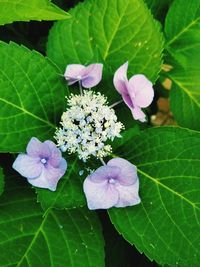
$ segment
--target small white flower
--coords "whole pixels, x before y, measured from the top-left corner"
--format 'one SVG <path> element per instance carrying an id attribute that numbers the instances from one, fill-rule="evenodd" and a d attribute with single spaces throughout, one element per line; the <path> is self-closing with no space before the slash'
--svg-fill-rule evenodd
<path id="1" fill-rule="evenodd" d="M 92 155 L 98 158 L 102 158 L 108 155 L 112 152 L 112 147 L 104 142 L 109 140 L 113 141 L 115 137 L 120 137 L 120 131 L 125 128 L 122 123 L 117 121 L 117 117 L 114 110 L 107 105 L 107 98 L 99 93 L 96 93 L 90 90 L 91 91 L 87 91 L 82 95 L 74 95 L 72 94 L 68 100 L 68 105 L 69 107 L 66 112 L 64 112 L 61 118 L 61 122 L 62 128 L 57 129 L 55 136 L 58 145 L 63 152 L 68 151 L 69 153 L 73 153 L 77 152 L 80 159 L 85 161 Z"/>

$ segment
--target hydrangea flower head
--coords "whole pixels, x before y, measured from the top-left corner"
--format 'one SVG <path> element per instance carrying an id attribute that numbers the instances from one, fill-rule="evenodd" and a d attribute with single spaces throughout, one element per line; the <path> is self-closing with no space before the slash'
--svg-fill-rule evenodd
<path id="1" fill-rule="evenodd" d="M 92 155 L 98 158 L 102 158 L 108 155 L 111 151 L 111 146 L 104 143 L 108 140 L 112 140 L 116 137 L 120 137 L 120 132 L 124 127 L 121 122 L 117 122 L 117 118 L 114 110 L 107 105 L 107 98 L 99 93 L 95 93 L 91 91 L 87 91 L 82 95 L 71 95 L 68 101 L 68 107 L 67 111 L 63 113 L 61 120 L 62 128 L 58 129 L 56 133 L 55 137 L 59 146 L 63 152 L 67 150 L 69 153 L 73 153 L 78 152 L 79 158 L 85 161 Z"/>
<path id="2" fill-rule="evenodd" d="M 64 75 L 65 79 L 68 81 L 68 85 L 71 85 L 77 82 L 80 82 L 83 87 L 86 88 L 90 88 L 95 86 L 101 81 L 102 75 L 103 65 L 98 63 L 94 64 L 91 64 L 87 66 L 86 66 L 79 64 L 71 64 L 67 66 Z"/>
<path id="3" fill-rule="evenodd" d="M 48 140 L 42 143 L 37 138 L 33 137 L 29 142 L 26 149 L 27 154 L 19 154 L 14 162 L 12 167 L 23 176 L 27 178 L 29 183 L 37 187 L 50 189 L 51 191 L 55 191 L 57 184 L 59 180 L 64 174 L 67 168 L 67 162 L 62 156 L 60 151 L 53 142 Z"/>
<path id="4" fill-rule="evenodd" d="M 124 159 L 120 158 L 115 158 L 108 161 L 107 165 L 103 166 L 99 168 L 85 179 L 83 187 L 85 195 L 87 200 L 88 208 L 92 210 L 99 209 L 108 209 L 112 207 L 123 207 L 135 205 L 140 203 L 140 198 L 138 194 L 139 186 L 139 182 L 137 174 L 137 170 L 135 166 L 128 161 Z"/>
<path id="5" fill-rule="evenodd" d="M 128 81 L 127 76 L 128 62 L 127 62 L 120 67 L 118 69 L 115 73 L 113 82 L 116 89 L 121 95 L 125 103 L 130 109 L 135 120 L 139 120 L 142 122 L 146 121 L 145 120 L 145 114 L 141 109 L 141 108 L 145 108 L 149 106 L 151 103 L 153 99 L 154 95 L 154 91 L 152 85 L 152 84 L 143 74 L 139 74 L 132 76 Z"/>

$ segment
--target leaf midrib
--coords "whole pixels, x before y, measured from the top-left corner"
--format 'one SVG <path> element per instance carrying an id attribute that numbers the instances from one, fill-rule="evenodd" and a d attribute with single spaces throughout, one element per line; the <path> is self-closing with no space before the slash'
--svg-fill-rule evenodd
<path id="1" fill-rule="evenodd" d="M 17 105 L 13 104 L 13 103 L 2 98 L 0 98 L 0 102 L 1 101 L 17 109 L 30 116 L 37 120 L 42 122 L 46 124 L 51 127 L 51 128 L 56 129 L 56 126 L 48 121 L 42 118 L 41 118 L 25 109 Z"/>
<path id="2" fill-rule="evenodd" d="M 25 4 L 21 2 L 16 1 L 13 3 L 10 2 L 6 0 L 0 0 L 0 7 L 2 3 L 3 4 L 11 5 L 13 8 L 13 4 L 16 8 L 16 6 L 20 6 L 20 7 L 24 8 L 24 7 L 30 11 L 30 7 L 32 12 L 33 11 L 37 13 L 38 11 L 38 10 L 47 12 L 47 11 L 51 13 L 54 13 L 60 16 L 62 16 L 66 18 L 67 17 L 69 17 L 70 16 L 61 9 L 59 11 L 58 8 L 56 5 L 54 5 L 50 2 L 43 6 L 44 7 L 39 7 L 31 5 L 31 2 L 30 5 Z M 48 10 L 48 8 L 53 8 L 56 10 Z M 28 16 L 29 18 L 29 15 Z"/>
<path id="3" fill-rule="evenodd" d="M 200 17 L 196 18 L 198 19 L 192 20 L 192 22 L 191 22 L 177 34 L 170 40 L 166 43 L 166 47 L 170 46 L 172 43 L 176 41 L 179 37 L 193 26 L 199 22 L 200 21 Z"/>
<path id="4" fill-rule="evenodd" d="M 200 159 L 194 159 L 180 158 L 181 159 L 177 158 L 173 158 L 169 159 L 166 159 L 162 160 L 154 161 L 143 163 L 137 165 L 138 167 L 142 167 L 154 164 L 158 164 L 163 163 L 174 161 L 188 161 L 186 162 L 191 161 L 195 161 L 200 162 Z"/>
<path id="5" fill-rule="evenodd" d="M 28 260 L 28 254 L 38 237 L 39 234 L 42 233 L 45 239 L 48 249 L 49 249 L 49 248 L 48 243 L 46 239 L 46 235 L 43 230 L 43 227 L 46 221 L 49 216 L 50 213 L 52 213 L 53 218 L 54 216 L 54 215 L 51 209 L 49 209 L 48 212 L 46 212 L 44 217 L 43 217 L 42 221 L 34 235 L 33 238 L 30 243 L 25 252 L 18 263 L 17 263 L 16 267 L 20 267 L 26 257 Z M 49 254 L 51 262 L 52 263 L 50 250 L 49 250 Z M 61 231 L 62 233 L 62 230 Z"/>
<path id="6" fill-rule="evenodd" d="M 196 204 L 192 202 L 188 199 L 182 195 L 172 189 L 164 184 L 159 181 L 161 180 L 158 180 L 155 178 L 151 176 L 145 172 L 144 173 L 141 169 L 137 169 L 139 173 L 143 175 L 147 178 L 154 182 L 155 185 L 156 183 L 156 185 L 161 187 L 168 191 L 177 196 L 183 200 L 188 203 L 194 208 L 200 211 L 200 208 L 195 205 Z"/>
<path id="7" fill-rule="evenodd" d="M 107 47 L 104 54 L 103 59 L 105 60 L 107 57 L 109 53 L 109 50 L 115 37 L 119 27 L 124 16 L 126 12 L 127 8 L 129 5 L 129 1 L 126 2 L 126 8 L 125 6 L 124 11 L 119 18 L 118 23 L 117 21 L 116 26 L 111 37 L 109 42 L 107 43 Z M 116 3 L 117 5 L 117 2 Z"/>
<path id="8" fill-rule="evenodd" d="M 183 90 L 188 96 L 192 101 L 193 102 L 197 105 L 198 108 L 200 108 L 200 102 L 199 104 L 193 95 L 183 84 L 172 77 L 171 78 L 171 74 L 170 76 L 171 80 Z M 196 93 L 195 94 L 196 96 Z"/>

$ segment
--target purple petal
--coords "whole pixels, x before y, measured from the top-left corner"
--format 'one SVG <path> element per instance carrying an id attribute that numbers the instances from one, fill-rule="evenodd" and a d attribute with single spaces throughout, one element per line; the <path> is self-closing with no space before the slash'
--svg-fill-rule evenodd
<path id="1" fill-rule="evenodd" d="M 106 181 L 107 181 L 112 178 L 114 179 L 118 179 L 120 171 L 120 168 L 116 167 L 118 166 L 111 167 L 113 166 L 101 166 L 93 173 L 89 176 L 88 177 L 92 182 L 99 183 Z"/>
<path id="2" fill-rule="evenodd" d="M 122 97 L 126 105 L 131 109 L 133 108 L 133 104 L 131 99 L 129 95 L 127 94 L 122 94 Z"/>
<path id="3" fill-rule="evenodd" d="M 33 137 L 32 137 L 29 142 L 26 149 L 28 155 L 32 157 L 38 157 L 39 154 L 41 150 L 42 142 L 40 142 L 37 138 Z"/>
<path id="4" fill-rule="evenodd" d="M 135 107 L 131 109 L 132 114 L 135 120 L 140 120 L 138 121 L 144 122 L 147 120 L 145 119 L 146 117 L 145 113 L 142 111 L 140 107 Z"/>
<path id="5" fill-rule="evenodd" d="M 137 169 L 135 165 L 134 165 L 128 161 L 122 158 L 114 158 L 109 161 L 108 161 L 107 165 L 110 166 L 117 168 L 120 168 L 120 172 L 117 179 L 121 185 L 131 185 L 135 183 L 138 179 L 137 173 Z"/>
<path id="6" fill-rule="evenodd" d="M 26 149 L 27 153 L 30 157 L 34 157 L 47 158 L 49 157 L 51 153 L 49 147 L 45 144 L 39 141 L 37 138 L 33 137 L 29 142 Z"/>
<path id="7" fill-rule="evenodd" d="M 152 84 L 145 76 L 141 74 L 136 74 L 138 75 L 134 75 L 129 81 L 128 84 L 128 88 L 129 94 L 132 100 L 134 105 L 140 107 L 144 108 L 149 106 L 151 103 L 153 99 L 154 95 L 154 91 L 152 85 Z M 133 100 L 134 98 L 134 102 Z"/>
<path id="8" fill-rule="evenodd" d="M 65 80 L 69 81 L 67 82 L 68 86 L 71 85 L 72 85 L 77 82 L 81 80 L 77 78 L 77 79 L 70 78 Z M 66 78 L 66 77 L 65 76 L 65 78 Z"/>
<path id="9" fill-rule="evenodd" d="M 37 177 L 41 174 L 42 170 L 42 165 L 40 161 L 40 158 L 32 157 L 29 156 L 24 154 L 19 154 L 21 155 L 18 155 L 13 164 L 12 167 L 23 176 L 27 178 L 32 179 Z"/>
<path id="10" fill-rule="evenodd" d="M 113 82 L 116 89 L 120 94 L 128 94 L 127 87 L 128 81 L 127 76 L 128 62 L 126 62 L 126 63 L 119 67 L 115 73 L 114 76 Z"/>
<path id="11" fill-rule="evenodd" d="M 97 64 L 91 64 L 84 69 L 83 74 L 84 75 L 82 81 L 82 86 L 86 88 L 90 88 L 95 86 L 101 81 L 102 77 L 103 64 L 95 63 Z"/>
<path id="12" fill-rule="evenodd" d="M 118 192 L 113 184 L 109 184 L 106 180 L 101 183 L 96 183 L 91 180 L 88 176 L 85 180 L 83 186 L 84 192 L 86 196 L 88 208 L 91 210 L 100 209 L 107 209 L 112 207 L 117 204 L 119 198 L 119 194 Z"/>
<path id="13" fill-rule="evenodd" d="M 119 199 L 117 203 L 116 205 L 115 203 L 115 207 L 124 207 L 129 206 L 136 205 L 140 203 L 140 198 L 138 194 L 139 186 L 139 180 L 137 180 L 133 185 L 125 186 L 118 184 L 116 184 L 116 189 L 118 190 L 119 194 Z"/>
<path id="14" fill-rule="evenodd" d="M 44 142 L 44 144 L 45 144 L 49 147 L 51 154 L 49 160 L 48 158 L 48 162 L 54 167 L 57 168 L 59 165 L 61 161 L 62 157 L 61 151 L 58 148 L 52 141 L 47 140 L 47 141 Z"/>
<path id="15" fill-rule="evenodd" d="M 49 164 L 47 166 L 43 166 L 43 168 L 40 176 L 35 179 L 28 179 L 28 182 L 34 186 L 42 188 L 46 188 L 52 191 L 55 191 L 57 186 L 57 184 L 60 179 L 64 174 L 67 168 L 67 164 L 65 160 L 63 159 L 62 159 L 58 169 L 53 167 Z"/>
<path id="16" fill-rule="evenodd" d="M 67 169 L 67 162 L 63 157 L 61 160 L 58 168 L 60 169 L 60 174 L 62 177 L 65 173 Z"/>
<path id="17" fill-rule="evenodd" d="M 69 64 L 71 65 L 67 65 L 64 75 L 65 79 L 68 81 L 68 85 L 70 85 L 78 81 L 79 80 L 81 80 L 83 75 L 83 71 L 86 67 L 84 65 L 78 64 Z"/>

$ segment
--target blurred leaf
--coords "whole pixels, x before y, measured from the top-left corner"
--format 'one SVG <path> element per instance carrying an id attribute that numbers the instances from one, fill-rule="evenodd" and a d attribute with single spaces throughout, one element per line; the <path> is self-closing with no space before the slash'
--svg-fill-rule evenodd
<path id="1" fill-rule="evenodd" d="M 3 170 L 4 169 L 0 168 L 0 196 L 3 192 L 4 188 L 4 179 Z"/>
<path id="2" fill-rule="evenodd" d="M 101 220 L 102 225 L 103 229 L 103 233 L 105 241 L 105 262 L 106 267 L 134 267 L 132 266 L 141 267 L 155 267 L 158 265 L 154 262 L 150 262 L 148 258 L 143 254 L 143 255 L 133 246 L 126 241 L 114 228 L 110 220 L 106 211 L 105 210 L 103 211 L 99 211 L 98 214 Z"/>
<path id="3" fill-rule="evenodd" d="M 45 20 L 61 20 L 69 18 L 69 17 L 68 13 L 67 13 L 50 2 L 50 0 L 28 0 L 24 1 L 18 0 L 0 0 L 0 8 L 1 12 L 0 21 L 0 25 L 11 23 L 15 21 L 21 21 L 40 20 L 38 21 Z"/>
<path id="4" fill-rule="evenodd" d="M 85 209 L 65 210 L 61 211 L 50 209 L 43 215 L 42 211 L 36 202 L 35 195 L 28 186 L 20 185 L 19 180 L 24 178 L 10 177 L 6 191 L 0 200 L 0 222 L 1 226 L 0 239 L 0 266 L 4 267 L 9 265 L 16 266 L 53 266 L 57 267 L 66 266 L 71 266 L 82 267 L 83 265 L 89 267 L 104 267 L 104 242 L 102 238 L 101 228 L 97 216 L 93 213 Z"/>
<path id="5" fill-rule="evenodd" d="M 96 0 L 91 1 L 87 1 L 81 3 L 69 11 L 72 17 L 70 20 L 55 23 L 50 33 L 48 41 L 47 52 L 48 56 L 61 68 L 63 72 L 67 64 L 78 63 L 87 64 L 94 61 L 98 54 L 100 54 L 100 60 L 104 65 L 104 79 L 107 83 L 101 84 L 101 91 L 111 95 L 110 90 L 112 93 L 114 99 L 113 86 L 109 86 L 112 82 L 112 77 L 115 70 L 128 59 L 130 65 L 129 70 L 130 74 L 139 73 L 143 73 L 147 75 L 150 80 L 155 81 L 160 70 L 162 46 L 162 37 L 157 23 L 152 17 L 142 0 L 129 0 L 125 2 L 121 0 L 104 0 L 100 1 Z"/>
<path id="6" fill-rule="evenodd" d="M 142 203 L 136 206 L 120 209 L 117 208 L 109 210 L 109 214 L 112 221 L 117 230 L 122 234 L 125 239 L 136 246 L 138 250 L 145 253 L 150 259 L 154 259 L 161 265 L 186 267 L 199 265 L 200 251 L 200 170 L 199 166 L 200 160 L 200 133 L 193 131 L 180 128 L 170 127 L 149 128 L 131 141 L 118 148 L 116 154 L 129 160 L 138 167 L 138 172 L 140 179 L 140 194 Z"/>
<path id="7" fill-rule="evenodd" d="M 167 74 L 173 82 L 170 97 L 171 109 L 178 123 L 182 126 L 198 130 L 200 130 L 200 52 L 200 1 L 198 0 L 189 1 L 185 0 L 176 0 L 171 7 L 166 19 L 165 29 L 167 41 L 166 49 L 172 58 L 172 62 L 170 62 L 173 67 L 172 71 Z"/>
<path id="8" fill-rule="evenodd" d="M 156 126 L 171 125 L 177 125 L 170 110 L 169 103 L 169 99 L 167 98 L 160 97 L 157 101 L 157 107 L 158 109 L 156 114 L 151 116 L 151 121 L 152 125 Z"/>
<path id="9" fill-rule="evenodd" d="M 7 44 L 2 42 L 0 42 L 0 120 L 0 136 L 1 140 L 0 147 L 0 152 L 15 152 L 24 151 L 27 143 L 31 137 L 36 136 L 42 140 L 52 138 L 55 131 L 56 124 L 60 119 L 61 114 L 64 109 L 66 100 L 64 96 L 68 93 L 67 89 L 61 81 L 60 70 L 48 60 L 35 51 L 31 51 L 14 43 Z"/>
<path id="10" fill-rule="evenodd" d="M 150 8 L 152 13 L 155 17 L 156 18 L 163 22 L 164 22 L 165 15 L 167 10 L 173 1 L 174 0 L 145 0 L 145 1 L 147 4 L 149 8 Z"/>

